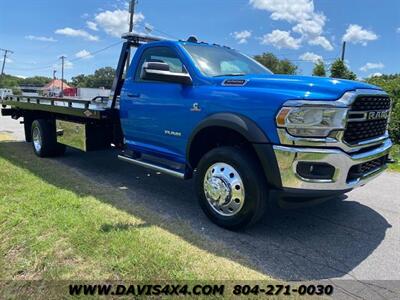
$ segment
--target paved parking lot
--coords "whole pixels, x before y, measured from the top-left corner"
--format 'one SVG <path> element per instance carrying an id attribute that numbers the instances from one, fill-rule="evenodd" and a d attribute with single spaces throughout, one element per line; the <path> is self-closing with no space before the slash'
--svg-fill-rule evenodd
<path id="1" fill-rule="evenodd" d="M 186 223 L 196 232 L 212 239 L 220 241 L 222 245 L 231 251 L 247 258 L 250 267 L 279 279 L 294 280 L 352 279 L 361 280 L 400 280 L 400 174 L 388 172 L 366 186 L 349 193 L 345 199 L 338 199 L 313 207 L 281 212 L 271 217 L 267 217 L 257 226 L 240 233 L 229 232 L 211 224 L 203 215 L 196 202 L 191 181 L 186 182 L 151 172 L 139 167 L 129 165 L 116 159 L 116 153 L 110 152 L 83 153 L 69 149 L 66 156 L 58 159 L 62 165 L 70 167 L 100 183 L 110 185 L 118 189 L 123 188 L 130 195 L 132 200 L 144 204 L 165 219 L 179 219 Z M 23 138 L 21 127 L 17 122 L 0 116 L 0 132 L 9 134 L 18 141 Z M 164 225 L 169 231 L 175 231 L 166 221 Z M 191 240 L 197 247 L 207 247 Z M 29 150 L 29 146 L 21 142 L 21 147 L 25 147 Z"/>

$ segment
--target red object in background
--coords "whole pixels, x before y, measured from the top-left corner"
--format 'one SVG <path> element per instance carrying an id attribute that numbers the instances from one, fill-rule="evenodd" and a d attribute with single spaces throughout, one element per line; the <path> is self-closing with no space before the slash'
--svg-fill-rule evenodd
<path id="1" fill-rule="evenodd" d="M 67 88 L 65 89 L 64 90 L 64 96 L 71 97 L 76 97 L 77 95 L 77 88 Z"/>

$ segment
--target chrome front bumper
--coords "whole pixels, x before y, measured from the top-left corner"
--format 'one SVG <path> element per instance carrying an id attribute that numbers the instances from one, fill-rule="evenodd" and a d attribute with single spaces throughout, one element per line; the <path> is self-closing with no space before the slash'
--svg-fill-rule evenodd
<path id="1" fill-rule="evenodd" d="M 386 139 L 380 146 L 369 151 L 353 154 L 348 154 L 341 150 L 337 149 L 306 148 L 282 146 L 273 146 L 274 150 L 280 172 L 282 184 L 282 188 L 290 188 L 308 190 L 325 190 L 329 191 L 338 190 L 347 190 L 363 185 L 383 172 L 386 168 L 386 164 L 379 168 L 368 173 L 357 179 L 348 181 L 348 175 L 350 170 L 353 166 L 368 162 L 388 155 L 392 145 L 391 139 Z M 302 178 L 297 172 L 297 164 L 301 162 L 326 163 L 334 167 L 335 171 L 332 179 L 310 179 Z"/>

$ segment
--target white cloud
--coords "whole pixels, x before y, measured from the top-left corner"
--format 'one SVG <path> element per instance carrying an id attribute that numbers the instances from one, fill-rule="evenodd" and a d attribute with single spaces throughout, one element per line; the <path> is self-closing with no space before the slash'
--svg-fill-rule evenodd
<path id="1" fill-rule="evenodd" d="M 315 63 L 319 61 L 323 61 L 323 57 L 314 53 L 310 52 L 307 52 L 303 54 L 299 57 L 302 60 L 313 62 Z"/>
<path id="2" fill-rule="evenodd" d="M 82 50 L 76 53 L 75 56 L 77 58 L 88 59 L 93 57 L 93 55 L 88 51 L 84 49 L 85 50 Z"/>
<path id="3" fill-rule="evenodd" d="M 326 18 L 323 14 L 319 14 L 313 13 L 315 14 L 311 15 L 309 19 L 300 20 L 300 21 L 297 25 L 293 27 L 293 31 L 297 32 L 303 35 L 319 36 L 323 33 L 323 29 L 325 25 L 326 19 Z"/>
<path id="4" fill-rule="evenodd" d="M 300 47 L 301 41 L 300 39 L 296 39 L 289 34 L 291 33 L 287 31 L 275 30 L 274 31 L 268 34 L 264 35 L 261 39 L 261 43 L 264 44 L 269 44 L 279 49 L 283 48 L 292 49 L 299 49 Z"/>
<path id="5" fill-rule="evenodd" d="M 369 78 L 374 77 L 379 77 L 383 76 L 383 74 L 379 72 L 375 72 L 377 73 L 373 73 L 368 76 Z"/>
<path id="6" fill-rule="evenodd" d="M 65 60 L 65 66 L 64 64 L 65 69 L 72 69 L 74 67 L 73 63 L 67 60 L 66 62 Z"/>
<path id="7" fill-rule="evenodd" d="M 309 19 L 310 15 L 314 14 L 314 4 L 312 0 L 250 0 L 250 4 L 254 7 L 258 9 L 265 10 L 271 12 L 271 18 L 274 20 L 282 20 L 290 22 L 298 22 L 298 20 L 302 20 Z"/>
<path id="8" fill-rule="evenodd" d="M 130 15 L 127 10 L 118 9 L 113 11 L 105 11 L 100 13 L 95 16 L 95 23 L 101 28 L 108 34 L 112 36 L 119 37 L 123 34 L 129 32 L 129 24 L 128 20 Z M 145 19 L 144 15 L 140 13 L 134 15 L 134 24 L 136 25 Z"/>
<path id="9" fill-rule="evenodd" d="M 8 58 L 6 58 L 6 62 L 7 64 L 15 62 L 11 59 L 9 58 Z M 4 59 L 4 55 L 3 57 L 0 57 L 0 63 L 3 63 Z"/>
<path id="10" fill-rule="evenodd" d="M 99 39 L 98 37 L 90 34 L 84 30 L 79 29 L 75 29 L 67 27 L 65 28 L 56 30 L 55 33 L 58 34 L 73 37 L 81 37 L 89 41 L 98 41 Z"/>
<path id="11" fill-rule="evenodd" d="M 360 70 L 365 72 L 369 70 L 376 69 L 383 69 L 385 67 L 383 63 L 379 62 L 380 63 L 371 63 L 369 62 L 364 65 L 364 66 L 360 68 Z"/>
<path id="12" fill-rule="evenodd" d="M 247 40 L 252 36 L 252 32 L 247 30 L 242 30 L 244 31 L 234 32 L 231 35 L 233 36 L 235 40 L 237 40 L 239 44 L 243 44 L 247 43 Z"/>
<path id="13" fill-rule="evenodd" d="M 98 31 L 98 28 L 96 23 L 91 21 L 87 21 L 86 24 L 88 28 L 94 31 Z"/>
<path id="14" fill-rule="evenodd" d="M 398 28 L 397 28 L 396 32 L 399 33 L 400 33 L 400 27 Z"/>
<path id="15" fill-rule="evenodd" d="M 25 36 L 25 40 L 26 39 L 34 41 L 49 42 L 56 42 L 58 41 L 51 37 L 40 36 L 28 35 L 29 36 Z"/>
<path id="16" fill-rule="evenodd" d="M 64 64 L 64 68 L 68 70 L 68 69 L 72 69 L 74 68 L 74 64 L 68 60 L 66 60 Z"/>
<path id="17" fill-rule="evenodd" d="M 327 50 L 333 50 L 333 47 L 327 38 L 323 36 L 324 29 L 327 18 L 323 13 L 315 11 L 314 0 L 250 0 L 250 5 L 257 9 L 265 10 L 271 13 L 270 18 L 273 20 L 277 20 L 286 21 L 292 24 L 296 24 L 292 28 L 293 31 L 301 35 L 302 36 L 296 40 L 300 40 L 299 47 L 303 41 L 314 41 L 308 44 L 325 47 L 323 48 Z"/>
<path id="18" fill-rule="evenodd" d="M 327 38 L 326 38 L 323 36 L 318 36 L 318 37 L 311 39 L 307 42 L 311 45 L 317 46 L 321 46 L 323 48 L 328 51 L 332 51 L 334 48 Z"/>
<path id="19" fill-rule="evenodd" d="M 65 60 L 64 63 L 64 69 L 72 69 L 74 66 L 74 64 L 68 60 Z M 55 64 L 53 65 L 53 69 L 61 69 L 62 65 L 60 62 L 59 64 Z"/>
<path id="20" fill-rule="evenodd" d="M 350 42 L 356 44 L 361 44 L 365 47 L 369 41 L 373 41 L 379 38 L 378 37 L 373 31 L 370 31 L 362 28 L 360 25 L 352 24 L 347 28 L 345 35 L 343 37 L 343 41 Z"/>

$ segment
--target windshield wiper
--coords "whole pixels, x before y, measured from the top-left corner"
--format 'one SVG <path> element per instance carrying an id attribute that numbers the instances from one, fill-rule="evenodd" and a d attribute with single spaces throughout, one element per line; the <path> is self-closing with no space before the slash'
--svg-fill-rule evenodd
<path id="1" fill-rule="evenodd" d="M 218 77 L 233 76 L 243 76 L 247 74 L 243 73 L 231 73 L 229 74 L 225 74 L 213 76 L 214 77 Z"/>

